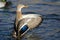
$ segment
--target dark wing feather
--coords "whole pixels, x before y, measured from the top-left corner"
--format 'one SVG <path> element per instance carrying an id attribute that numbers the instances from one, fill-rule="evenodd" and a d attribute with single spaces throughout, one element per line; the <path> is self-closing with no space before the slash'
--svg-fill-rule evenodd
<path id="1" fill-rule="evenodd" d="M 14 24 L 14 29 L 16 32 L 16 19 L 15 17 Z"/>
<path id="2" fill-rule="evenodd" d="M 17 27 L 17 31 L 16 31 L 18 36 L 19 32 L 21 35 L 21 31 L 22 33 L 26 32 L 25 31 L 25 29 L 23 32 L 22 32 L 22 30 L 23 29 L 19 30 L 22 26 L 22 24 L 23 26 L 26 21 L 27 21 L 28 17 L 27 19 L 23 19 L 19 21 Z M 24 26 L 24 29 L 26 28 L 26 30 L 27 30 L 26 26 Z"/>

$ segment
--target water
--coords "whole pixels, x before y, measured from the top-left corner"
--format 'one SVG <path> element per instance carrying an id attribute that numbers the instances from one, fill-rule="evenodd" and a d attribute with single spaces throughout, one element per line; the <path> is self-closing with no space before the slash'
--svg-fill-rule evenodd
<path id="1" fill-rule="evenodd" d="M 49 0 L 51 1 L 44 0 L 46 1 L 43 1 L 39 0 L 37 1 L 33 0 L 35 1 L 31 3 L 31 1 L 29 4 L 29 0 L 26 2 L 25 2 L 22 0 L 18 3 L 29 5 L 31 7 L 22 9 L 22 12 L 26 14 L 29 13 L 39 14 L 42 15 L 43 19 L 43 23 L 42 21 L 41 25 L 38 25 L 40 26 L 36 28 L 28 31 L 24 36 L 24 38 L 23 36 L 21 40 L 60 40 L 60 5 L 57 4 L 59 3 L 54 4 L 56 3 L 49 4 L 49 3 L 44 4 L 44 2 L 52 2 L 50 1 L 54 2 L 59 2 L 55 0 L 56 1 Z M 16 0 L 10 0 L 14 3 L 13 4 L 12 6 L 14 6 L 14 8 L 7 9 L 5 10 L 1 9 L 0 12 L 0 40 L 15 40 L 15 38 L 12 38 L 12 37 L 11 33 L 12 35 L 14 21 L 16 14 L 16 6 L 18 1 Z M 39 3 L 40 2 L 42 3 Z M 8 1 L 9 1 L 9 0 L 8 0 Z"/>

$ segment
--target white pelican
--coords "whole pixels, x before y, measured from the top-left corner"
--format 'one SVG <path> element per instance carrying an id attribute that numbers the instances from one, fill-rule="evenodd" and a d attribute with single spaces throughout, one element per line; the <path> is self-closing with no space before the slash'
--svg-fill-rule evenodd
<path id="1" fill-rule="evenodd" d="M 42 22 L 42 18 L 41 15 L 37 14 L 22 14 L 21 9 L 27 7 L 25 8 L 29 7 L 25 5 L 18 5 L 17 7 L 17 11 L 16 18 L 14 24 L 14 32 L 13 36 L 16 37 L 21 37 L 30 29 L 32 29 L 36 27 Z"/>
<path id="2" fill-rule="evenodd" d="M 0 0 L 0 8 L 6 7 L 5 6 L 6 2 L 6 0 Z"/>

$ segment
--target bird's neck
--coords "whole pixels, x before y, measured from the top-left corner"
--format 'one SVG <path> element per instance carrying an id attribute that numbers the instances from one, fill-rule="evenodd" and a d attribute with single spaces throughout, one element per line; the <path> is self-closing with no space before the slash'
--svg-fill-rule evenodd
<path id="1" fill-rule="evenodd" d="M 17 9 L 17 16 L 16 14 L 17 19 L 19 19 L 23 16 L 22 15 L 21 9 Z"/>
<path id="2" fill-rule="evenodd" d="M 21 17 L 22 19 L 22 14 L 21 10 L 17 10 L 16 19 L 16 27 L 18 23 L 18 22 L 20 19 Z"/>

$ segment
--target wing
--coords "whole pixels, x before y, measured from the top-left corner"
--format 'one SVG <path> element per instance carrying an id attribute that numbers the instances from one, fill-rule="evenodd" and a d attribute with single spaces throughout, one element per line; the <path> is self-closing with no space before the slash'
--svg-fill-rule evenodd
<path id="1" fill-rule="evenodd" d="M 17 27 L 17 32 L 18 30 L 17 35 L 19 36 L 24 35 L 28 30 L 29 29 L 35 28 L 36 27 L 40 24 L 42 20 L 41 17 L 36 17 L 38 18 L 25 18 L 19 21 Z"/>
<path id="2" fill-rule="evenodd" d="M 15 17 L 14 24 L 14 30 L 17 31 L 16 28 L 16 19 Z"/>
<path id="3" fill-rule="evenodd" d="M 23 19 L 18 22 L 17 29 L 18 33 L 17 31 L 17 35 L 21 35 L 22 34 L 29 28 L 27 24 L 27 20 L 30 18 L 25 18 Z"/>
<path id="4" fill-rule="evenodd" d="M 27 26 L 26 22 L 27 24 L 27 20 L 31 19 L 29 18 L 25 18 L 21 20 L 18 22 L 17 28 L 18 30 L 21 29 L 22 26 L 26 24 Z"/>
<path id="5" fill-rule="evenodd" d="M 41 24 L 42 20 L 42 18 L 40 17 L 36 17 L 38 18 L 31 18 L 31 20 L 27 23 L 29 24 L 27 24 L 30 29 L 32 29 L 39 26 Z"/>

